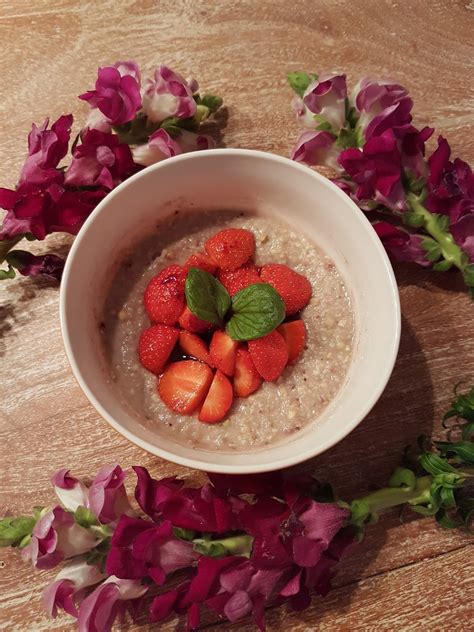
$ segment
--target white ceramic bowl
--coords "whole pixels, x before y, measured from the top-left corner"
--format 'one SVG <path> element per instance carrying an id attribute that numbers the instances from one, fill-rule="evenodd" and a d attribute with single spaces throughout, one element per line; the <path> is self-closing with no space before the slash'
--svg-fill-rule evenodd
<path id="1" fill-rule="evenodd" d="M 398 350 L 400 331 L 400 311 L 397 287 L 389 260 L 371 225 L 353 202 L 335 185 L 319 174 L 290 160 L 268 153 L 237 149 L 220 149 L 182 155 L 151 166 L 120 185 L 101 202 L 88 219 L 75 240 L 67 260 L 61 288 L 60 310 L 62 330 L 66 352 L 76 379 L 92 404 L 105 420 L 130 441 L 158 456 L 189 467 L 208 471 L 239 474 L 269 471 L 293 465 L 315 456 L 337 443 L 356 427 L 367 414 L 380 396 L 391 374 Z M 145 427 L 121 403 L 107 374 L 98 327 L 112 267 L 125 245 L 131 245 L 150 232 L 158 220 L 176 208 L 254 210 L 282 218 L 295 229 L 305 234 L 334 260 L 352 296 L 356 315 L 356 339 L 353 359 L 344 385 L 320 417 L 283 443 L 244 453 L 213 451 L 188 447 Z"/>

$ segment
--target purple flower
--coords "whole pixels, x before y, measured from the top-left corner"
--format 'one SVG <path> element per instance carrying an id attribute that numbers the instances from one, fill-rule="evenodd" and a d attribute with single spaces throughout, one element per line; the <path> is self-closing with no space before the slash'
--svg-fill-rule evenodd
<path id="1" fill-rule="evenodd" d="M 143 90 L 142 100 L 144 112 L 150 121 L 156 123 L 160 123 L 165 119 L 171 116 L 182 118 L 188 118 L 193 117 L 196 111 L 196 103 L 193 97 L 193 93 L 197 91 L 198 87 L 197 83 L 193 80 L 186 81 L 182 76 L 165 66 L 161 66 L 155 70 L 154 80 L 148 80 Z"/>
<path id="2" fill-rule="evenodd" d="M 63 609 L 72 616 L 77 617 L 78 614 L 75 601 L 81 598 L 84 594 L 84 589 L 98 583 L 104 579 L 105 575 L 99 571 L 97 566 L 89 564 L 83 559 L 69 561 L 58 574 L 53 582 L 46 587 L 43 593 L 43 602 L 46 610 L 51 617 L 55 618 L 59 609 Z"/>
<path id="3" fill-rule="evenodd" d="M 404 87 L 398 84 L 394 84 L 384 81 L 377 81 L 367 78 L 362 80 L 355 90 L 354 100 L 356 109 L 359 114 L 358 125 L 362 130 L 367 141 L 374 136 L 379 136 L 389 129 L 410 125 L 412 119 L 411 112 L 413 102 Z"/>
<path id="4" fill-rule="evenodd" d="M 53 278 L 57 281 L 61 280 L 64 267 L 65 261 L 59 257 L 50 254 L 36 256 L 29 252 L 21 250 L 11 250 L 7 256 L 7 262 L 15 268 L 22 276 L 36 276 L 41 275 Z"/>
<path id="5" fill-rule="evenodd" d="M 410 125 L 402 129 L 398 130 L 399 144 L 403 168 L 413 177 L 418 178 L 427 176 L 428 169 L 428 165 L 425 159 L 425 143 L 432 135 L 435 129 L 427 127 L 419 130 Z"/>
<path id="6" fill-rule="evenodd" d="M 362 149 L 350 148 L 341 152 L 338 160 L 340 164 L 351 177 L 358 186 L 355 192 L 357 199 L 361 201 L 373 200 L 380 203 L 396 212 L 403 212 L 406 208 L 405 194 L 402 183 L 402 176 L 401 157 L 393 130 L 389 129 L 380 136 L 374 137 L 367 141 Z"/>
<path id="7" fill-rule="evenodd" d="M 77 524 L 71 514 L 59 506 L 44 514 L 35 525 L 33 529 L 31 542 L 23 550 L 24 559 L 30 559 L 36 568 L 45 569 L 52 568 L 64 559 L 88 552 L 98 544 L 98 540 L 91 532 Z"/>
<path id="8" fill-rule="evenodd" d="M 332 133 L 325 131 L 319 131 L 315 132 L 307 131 L 301 134 L 292 152 L 291 158 L 296 161 L 311 165 L 324 165 L 340 169 L 337 161 L 339 152 L 335 144 L 336 138 Z"/>
<path id="9" fill-rule="evenodd" d="M 460 218 L 450 226 L 450 231 L 454 239 L 461 248 L 467 255 L 471 263 L 474 263 L 474 212 L 470 214 L 465 215 Z"/>
<path id="10" fill-rule="evenodd" d="M 73 117 L 71 113 L 61 117 L 51 125 L 51 129 L 47 130 L 49 118 L 39 127 L 34 124 L 28 138 L 28 156 L 22 168 L 19 182 L 40 185 L 44 183 L 62 182 L 62 173 L 57 168 L 58 164 L 67 154 Z"/>
<path id="11" fill-rule="evenodd" d="M 167 131 L 161 128 L 157 130 L 150 136 L 147 144 L 137 146 L 132 149 L 134 162 L 141 165 L 148 166 L 167 158 L 192 151 L 213 148 L 215 144 L 214 140 L 209 136 L 195 133 L 185 130 L 181 131 L 180 135 L 175 139 L 171 138 Z"/>
<path id="12" fill-rule="evenodd" d="M 426 257 L 426 252 L 422 246 L 423 237 L 413 234 L 401 228 L 384 221 L 375 221 L 373 226 L 388 253 L 394 261 L 401 262 L 415 262 L 424 267 L 430 267 L 431 263 Z"/>
<path id="13" fill-rule="evenodd" d="M 70 511 L 75 511 L 79 506 L 87 507 L 88 503 L 88 489 L 81 481 L 69 474 L 69 470 L 63 468 L 56 472 L 51 479 L 51 483 L 53 484 L 56 494 L 64 507 Z"/>
<path id="14" fill-rule="evenodd" d="M 112 125 L 119 125 L 134 119 L 136 112 L 141 108 L 140 85 L 140 72 L 135 62 L 129 61 L 125 62 L 117 62 L 112 66 L 99 68 L 95 90 L 86 92 L 78 97 L 100 110 Z"/>
<path id="15" fill-rule="evenodd" d="M 134 515 L 134 512 L 129 503 L 124 484 L 126 474 L 119 465 L 115 465 L 103 467 L 98 473 L 94 479 L 89 489 L 88 496 L 88 506 L 97 518 L 102 524 L 106 524 L 117 521 L 123 514 L 128 515 Z"/>
<path id="16" fill-rule="evenodd" d="M 312 130 L 316 129 L 318 124 L 325 123 L 329 123 L 332 129 L 336 134 L 345 126 L 346 118 L 346 112 L 345 101 L 347 94 L 346 75 L 324 75 L 319 79 L 312 82 L 305 91 L 302 99 L 296 98 L 293 102 L 293 106 L 296 111 L 299 122 L 305 127 Z"/>
<path id="17" fill-rule="evenodd" d="M 125 580 L 110 576 L 101 584 L 86 598 L 82 602 L 79 609 L 78 618 L 78 628 L 79 632 L 110 632 L 114 621 L 119 615 L 124 614 L 131 601 L 142 597 L 148 590 L 148 586 L 142 586 L 139 582 L 132 580 Z"/>

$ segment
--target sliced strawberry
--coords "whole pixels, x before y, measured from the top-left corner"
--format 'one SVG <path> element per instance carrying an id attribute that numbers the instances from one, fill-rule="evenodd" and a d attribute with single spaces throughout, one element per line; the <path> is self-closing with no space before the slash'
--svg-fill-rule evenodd
<path id="1" fill-rule="evenodd" d="M 311 298 L 312 290 L 311 284 L 306 278 L 285 265 L 279 264 L 267 264 L 262 267 L 260 274 L 261 280 L 273 286 L 275 290 L 279 293 L 285 304 L 285 308 L 288 315 L 296 313 L 305 307 Z"/>
<path id="2" fill-rule="evenodd" d="M 186 360 L 169 364 L 159 381 L 158 388 L 159 395 L 165 404 L 172 410 L 183 415 L 187 415 L 193 413 L 198 407 L 206 396 L 213 379 L 213 372 L 206 364 L 193 360 Z"/>
<path id="3" fill-rule="evenodd" d="M 233 392 L 231 383 L 221 370 L 217 370 L 214 377 L 208 393 L 198 416 L 199 421 L 207 423 L 214 423 L 222 421 L 231 407 L 233 399 Z"/>
<path id="4" fill-rule="evenodd" d="M 185 355 L 195 358 L 213 367 L 213 364 L 206 343 L 197 335 L 184 330 L 179 333 L 179 344 Z"/>
<path id="5" fill-rule="evenodd" d="M 255 239 L 253 233 L 244 229 L 239 229 L 232 228 L 222 230 L 206 241 L 205 248 L 209 256 L 217 263 L 219 268 L 230 270 L 234 270 L 240 267 L 249 260 L 254 253 L 255 249 Z"/>
<path id="6" fill-rule="evenodd" d="M 185 304 L 184 284 L 185 280 L 182 267 L 178 265 L 170 265 L 162 270 L 160 273 L 153 277 L 147 286 L 144 295 L 144 306 L 151 321 L 168 325 L 174 325 L 177 321 L 184 308 Z"/>
<path id="7" fill-rule="evenodd" d="M 190 309 L 186 306 L 183 312 L 179 318 L 179 325 L 184 329 L 191 332 L 196 333 L 203 333 L 209 331 L 213 328 L 213 324 L 206 321 L 200 319 L 192 313 Z"/>
<path id="8" fill-rule="evenodd" d="M 217 265 L 209 256 L 204 253 L 193 253 L 188 259 L 183 266 L 185 275 L 186 275 L 190 267 L 195 267 L 205 271 L 213 275 L 217 269 Z"/>
<path id="9" fill-rule="evenodd" d="M 259 276 L 256 265 L 248 261 L 246 264 L 234 271 L 226 270 L 219 270 L 218 275 L 218 280 L 222 283 L 229 293 L 232 296 L 249 285 L 262 282 Z"/>
<path id="10" fill-rule="evenodd" d="M 234 374 L 236 353 L 239 343 L 231 338 L 225 331 L 219 330 L 214 332 L 210 345 L 210 352 L 211 358 L 215 366 L 228 376 L 232 376 Z"/>
<path id="11" fill-rule="evenodd" d="M 249 350 L 256 369 L 265 381 L 275 381 L 282 373 L 288 361 L 288 350 L 284 338 L 278 331 L 274 330 L 269 334 L 261 338 L 254 340 L 250 340 L 248 343 Z"/>
<path id="12" fill-rule="evenodd" d="M 307 336 L 306 328 L 303 320 L 297 320 L 285 323 L 284 323 L 277 328 L 277 331 L 284 337 L 287 347 L 289 356 L 288 361 L 289 364 L 294 364 L 305 347 Z"/>
<path id="13" fill-rule="evenodd" d="M 258 389 L 262 382 L 262 378 L 256 369 L 249 351 L 243 348 L 239 348 L 237 351 L 236 356 L 234 380 L 234 392 L 236 396 L 242 398 L 247 397 Z"/>
<path id="14" fill-rule="evenodd" d="M 139 341 L 138 350 L 140 363 L 149 371 L 156 374 L 161 373 L 179 337 L 179 329 L 161 324 L 156 324 L 144 330 L 141 335 Z"/>

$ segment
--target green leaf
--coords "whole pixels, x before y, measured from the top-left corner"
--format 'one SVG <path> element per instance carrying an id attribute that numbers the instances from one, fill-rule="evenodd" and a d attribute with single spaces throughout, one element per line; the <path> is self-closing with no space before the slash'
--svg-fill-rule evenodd
<path id="1" fill-rule="evenodd" d="M 449 458 L 452 457 L 458 457 L 464 462 L 474 464 L 474 442 L 468 441 L 460 441 L 455 443 L 447 442 L 434 442 L 438 450 L 445 456 Z"/>
<path id="2" fill-rule="evenodd" d="M 358 130 L 342 128 L 339 133 L 336 142 L 336 146 L 341 149 L 344 149 L 354 147 L 359 147 Z"/>
<path id="3" fill-rule="evenodd" d="M 470 287 L 474 287 L 474 264 L 467 264 L 463 270 L 463 279 L 465 284 Z"/>
<path id="4" fill-rule="evenodd" d="M 173 533 L 175 537 L 184 540 L 188 541 L 192 541 L 195 537 L 196 535 L 195 531 L 189 529 L 177 527 L 173 527 Z"/>
<path id="5" fill-rule="evenodd" d="M 202 105 L 208 108 L 212 114 L 215 112 L 223 105 L 223 98 L 213 95 L 204 94 L 202 97 L 198 96 L 196 101 L 198 105 Z"/>
<path id="6" fill-rule="evenodd" d="M 213 276 L 207 272 L 195 267 L 190 267 L 187 276 L 185 284 L 185 292 L 187 304 L 192 313 L 199 318 L 207 322 L 217 325 L 221 325 L 224 317 L 228 310 L 231 304 L 231 299 L 229 294 L 223 285 Z"/>
<path id="7" fill-rule="evenodd" d="M 462 429 L 461 435 L 463 440 L 465 441 L 469 441 L 474 435 L 474 422 L 470 422 L 472 423 L 467 423 Z"/>
<path id="8" fill-rule="evenodd" d="M 470 391 L 463 395 L 457 395 L 456 399 L 451 403 L 451 407 L 444 416 L 443 420 L 453 417 L 459 417 L 470 422 L 474 422 L 474 386 Z"/>
<path id="9" fill-rule="evenodd" d="M 32 533 L 33 528 L 36 522 L 34 518 L 25 516 L 16 517 L 9 517 L 11 516 L 0 519 L 0 547 L 14 546 L 19 546 L 24 538 Z"/>
<path id="10" fill-rule="evenodd" d="M 453 266 L 453 262 L 445 260 L 441 260 L 433 264 L 432 269 L 437 272 L 444 272 L 449 270 Z"/>
<path id="11" fill-rule="evenodd" d="M 263 337 L 272 331 L 285 319 L 285 308 L 284 303 L 280 296 L 271 285 L 265 283 L 251 284 L 239 292 L 232 298 L 232 308 L 233 314 L 226 326 L 226 330 L 230 337 L 240 341 L 251 340 Z"/>
<path id="12" fill-rule="evenodd" d="M 413 211 L 408 211 L 403 214 L 402 218 L 404 224 L 412 227 L 419 227 L 423 226 L 425 221 L 423 215 L 420 214 Z"/>
<path id="13" fill-rule="evenodd" d="M 304 72 L 290 72 L 287 76 L 288 82 L 290 86 L 298 95 L 298 96 L 302 97 L 307 88 L 313 81 L 317 79 L 317 75 L 313 73 L 308 74 Z"/>
<path id="14" fill-rule="evenodd" d="M 421 242 L 421 246 L 426 252 L 426 258 L 432 262 L 437 261 L 441 257 L 442 253 L 441 248 L 437 241 L 429 237 L 424 237 Z"/>
<path id="15" fill-rule="evenodd" d="M 459 521 L 456 521 L 449 517 L 445 509 L 439 509 L 435 516 L 436 520 L 441 527 L 447 529 L 458 528 L 460 525 Z"/>
<path id="16" fill-rule="evenodd" d="M 83 527 L 87 529 L 91 526 L 99 524 L 96 517 L 87 507 L 80 506 L 75 510 L 74 516 L 76 523 Z"/>
<path id="17" fill-rule="evenodd" d="M 421 455 L 420 462 L 421 465 L 425 471 L 434 476 L 444 473 L 453 473 L 458 474 L 457 470 L 452 466 L 444 459 L 435 454 L 431 453 L 425 453 Z"/>
<path id="18" fill-rule="evenodd" d="M 16 274 L 14 268 L 9 264 L 7 270 L 1 269 L 0 272 L 0 280 L 12 279 L 15 278 Z"/>

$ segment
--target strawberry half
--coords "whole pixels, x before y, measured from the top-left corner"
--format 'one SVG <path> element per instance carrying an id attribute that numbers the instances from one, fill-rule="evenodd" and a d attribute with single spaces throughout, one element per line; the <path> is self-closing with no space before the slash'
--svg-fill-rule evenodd
<path id="1" fill-rule="evenodd" d="M 234 392 L 236 396 L 242 398 L 247 397 L 258 389 L 262 382 L 262 378 L 256 369 L 250 353 L 247 349 L 239 348 L 236 353 L 234 381 Z"/>
<path id="2" fill-rule="evenodd" d="M 231 383 L 221 370 L 217 370 L 214 377 L 208 393 L 198 416 L 199 421 L 206 423 L 216 423 L 222 421 L 227 414 L 232 404 L 233 398 L 233 391 Z"/>
<path id="3" fill-rule="evenodd" d="M 188 259 L 183 266 L 185 277 L 190 267 L 195 267 L 205 271 L 213 275 L 217 269 L 217 265 L 209 256 L 204 253 L 193 253 Z"/>
<path id="4" fill-rule="evenodd" d="M 304 348 L 307 340 L 307 331 L 304 323 L 301 319 L 281 324 L 276 330 L 284 337 L 287 346 L 289 358 L 288 359 L 288 364 L 294 364 L 297 360 Z"/>
<path id="5" fill-rule="evenodd" d="M 156 324 L 144 330 L 141 335 L 139 341 L 138 350 L 140 363 L 149 371 L 156 374 L 161 373 L 179 337 L 179 330 L 173 327 L 160 324 Z"/>
<path id="6" fill-rule="evenodd" d="M 236 353 L 239 343 L 231 338 L 225 331 L 218 330 L 214 332 L 209 349 L 211 358 L 215 366 L 228 376 L 234 375 Z"/>
<path id="7" fill-rule="evenodd" d="M 226 270 L 219 270 L 218 275 L 218 280 L 222 283 L 229 293 L 232 296 L 241 290 L 253 284 L 262 282 L 258 273 L 257 268 L 253 263 L 247 262 L 246 264 L 234 271 Z"/>
<path id="8" fill-rule="evenodd" d="M 174 325 L 177 321 L 185 306 L 185 297 L 184 288 L 185 280 L 182 267 L 178 265 L 170 265 L 162 270 L 161 272 L 151 279 L 145 290 L 144 297 L 144 305 L 147 313 L 151 321 L 168 325 Z"/>
<path id="9" fill-rule="evenodd" d="M 248 343 L 249 350 L 256 369 L 265 381 L 275 381 L 282 373 L 288 361 L 288 350 L 284 338 L 278 331 L 274 330 L 269 334 L 261 338 L 254 340 L 250 340 Z"/>
<path id="10" fill-rule="evenodd" d="M 192 313 L 190 309 L 186 306 L 180 317 L 178 321 L 180 326 L 184 329 L 193 333 L 203 333 L 211 330 L 214 326 L 213 324 L 206 321 L 200 319 Z"/>
<path id="11" fill-rule="evenodd" d="M 203 362 L 213 367 L 213 364 L 206 344 L 198 335 L 185 331 L 181 331 L 179 334 L 179 344 L 185 355 L 190 356 Z"/>
<path id="12" fill-rule="evenodd" d="M 269 264 L 262 267 L 260 273 L 261 280 L 271 285 L 280 295 L 285 304 L 285 310 L 288 315 L 295 314 L 305 307 L 311 298 L 312 290 L 311 284 L 306 278 L 285 265 L 281 264 Z"/>
<path id="13" fill-rule="evenodd" d="M 205 397 L 212 382 L 213 376 L 213 372 L 207 365 L 197 361 L 191 360 L 187 360 L 169 364 L 159 381 L 158 388 L 159 395 L 168 408 L 178 413 L 185 415 L 193 413 L 201 403 Z"/>
<path id="14" fill-rule="evenodd" d="M 219 268 L 230 270 L 235 270 L 247 262 L 254 253 L 255 249 L 255 239 L 253 233 L 244 229 L 239 229 L 231 228 L 220 231 L 205 242 L 205 248 L 208 254 L 217 264 Z"/>

